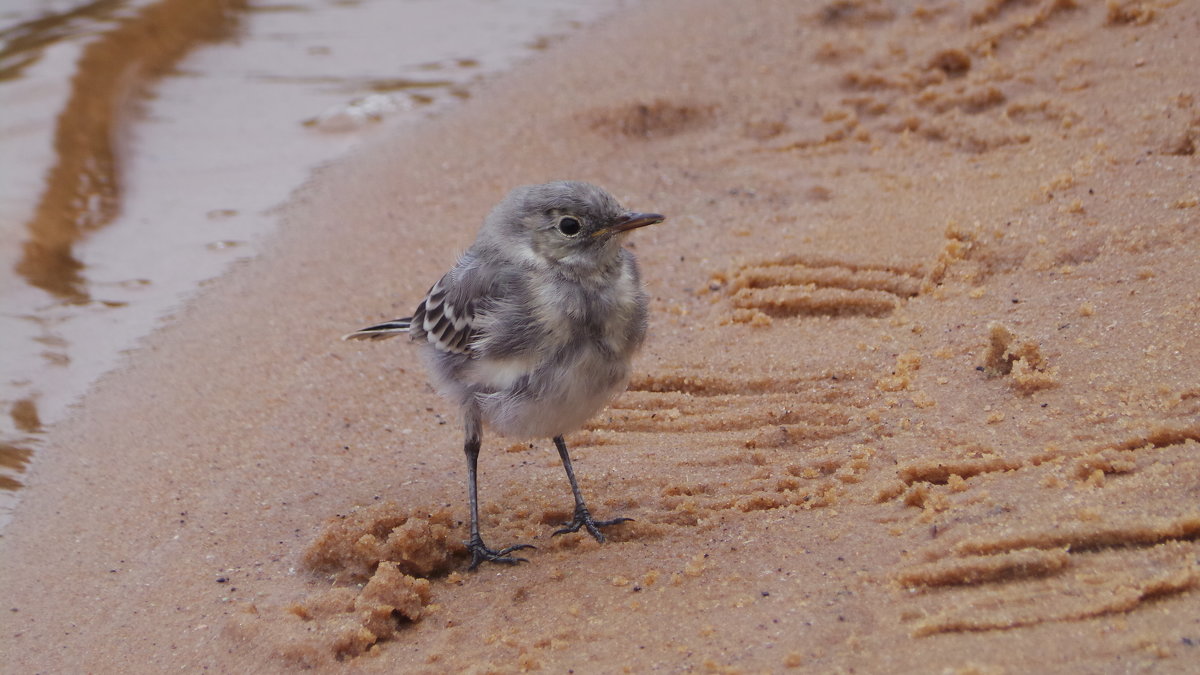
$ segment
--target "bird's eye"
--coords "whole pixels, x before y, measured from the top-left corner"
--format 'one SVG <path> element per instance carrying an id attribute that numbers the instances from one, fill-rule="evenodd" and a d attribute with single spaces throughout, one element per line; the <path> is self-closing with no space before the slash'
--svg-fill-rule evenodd
<path id="1" fill-rule="evenodd" d="M 558 230 L 564 235 L 572 237 L 578 235 L 583 227 L 577 218 L 569 216 L 564 216 L 559 219 L 557 225 Z"/>

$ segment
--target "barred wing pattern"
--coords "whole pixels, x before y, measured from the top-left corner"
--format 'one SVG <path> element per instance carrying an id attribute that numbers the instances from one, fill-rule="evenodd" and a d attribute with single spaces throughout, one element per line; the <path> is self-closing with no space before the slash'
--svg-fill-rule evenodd
<path id="1" fill-rule="evenodd" d="M 473 334 L 474 302 L 468 299 L 465 303 L 457 305 L 449 300 L 447 296 L 446 285 L 448 274 L 432 286 L 411 319 L 411 324 L 417 328 L 409 328 L 414 340 L 424 337 L 440 351 L 463 354 L 469 354 L 471 350 L 470 342 Z"/>
<path id="2" fill-rule="evenodd" d="M 401 318 L 364 328 L 343 336 L 343 340 L 375 340 L 386 339 L 402 333 L 409 333 L 413 340 L 425 338 L 439 350 L 445 352 L 467 354 L 471 352 L 475 303 L 470 300 L 457 306 L 447 298 L 447 288 L 450 274 L 446 274 L 430 289 L 412 317 Z"/>

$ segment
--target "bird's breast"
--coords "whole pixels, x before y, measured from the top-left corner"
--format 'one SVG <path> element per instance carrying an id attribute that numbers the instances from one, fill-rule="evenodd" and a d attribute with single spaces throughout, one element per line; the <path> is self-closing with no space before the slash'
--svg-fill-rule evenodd
<path id="1" fill-rule="evenodd" d="M 584 283 L 573 281 L 539 285 L 533 296 L 530 309 L 530 318 L 539 324 L 554 343 L 560 346 L 591 347 L 611 356 L 619 355 L 641 340 L 640 326 L 644 313 L 642 293 L 633 270 L 623 265 L 617 273 Z"/>

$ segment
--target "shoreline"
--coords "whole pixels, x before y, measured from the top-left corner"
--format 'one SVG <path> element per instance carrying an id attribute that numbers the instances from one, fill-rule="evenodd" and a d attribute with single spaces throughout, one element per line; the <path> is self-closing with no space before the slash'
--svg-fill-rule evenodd
<path id="1" fill-rule="evenodd" d="M 19 495 L 21 469 L 40 444 L 42 428 L 58 420 L 69 404 L 190 294 L 239 259 L 255 256 L 258 242 L 274 228 L 276 211 L 319 165 L 470 96 L 472 86 L 537 53 L 538 45 L 570 35 L 573 26 L 613 10 L 612 4 L 487 2 L 464 0 L 430 6 L 419 3 L 300 4 L 256 9 L 235 0 L 207 0 L 181 13 L 173 0 L 138 6 L 88 5 L 18 22 L 6 29 L 7 79 L 0 87 L 21 104 L 0 117 L 0 152 L 13 154 L 12 170 L 24 169 L 7 189 L 29 203 L 30 214 L 22 216 L 15 197 L 8 203 L 6 275 L 0 275 L 0 345 L 9 357 L 0 366 L 0 407 L 13 412 L 0 421 L 0 530 Z M 469 22 L 458 17 L 472 7 Z"/>
<path id="2" fill-rule="evenodd" d="M 369 670 L 680 669 L 917 671 L 1032 667 L 1052 652 L 1063 671 L 1090 672 L 1115 662 L 1185 668 L 1197 627 L 1177 619 L 1200 605 L 1196 515 L 1187 498 L 1200 478 L 1196 349 L 1196 154 L 1184 151 L 1196 127 L 1195 56 L 1178 47 L 1196 38 L 1196 8 L 1171 4 L 1143 21 L 1054 1 L 973 15 L 949 4 L 933 11 L 856 2 L 803 13 L 771 1 L 740 12 L 723 4 L 656 1 L 609 18 L 487 85 L 466 105 L 321 170 L 285 208 L 283 225 L 261 253 L 210 284 L 50 432 L 19 510 L 0 542 L 0 585 L 9 597 L 0 639 L 12 669 L 110 671 L 127 664 L 281 672 L 302 665 Z M 430 391 L 415 354 L 390 344 L 369 348 L 336 341 L 347 329 L 404 311 L 471 239 L 485 212 L 514 184 L 578 178 L 607 186 L 626 206 L 669 216 L 633 239 L 652 301 L 652 334 L 629 391 L 570 442 L 582 486 L 596 515 L 633 515 L 604 547 L 579 537 L 548 537 L 571 505 L 552 446 L 485 437 L 481 471 L 485 526 L 499 540 L 535 542 L 530 564 L 463 575 L 461 555 L 430 572 L 429 597 L 385 630 L 353 613 L 365 591 L 305 565 L 340 520 L 352 539 L 397 518 L 445 525 L 447 541 L 462 539 L 464 473 L 452 411 Z M 389 578 L 376 584 L 393 594 L 417 582 Z M 423 530 L 405 540 L 427 547 L 440 540 Z"/>

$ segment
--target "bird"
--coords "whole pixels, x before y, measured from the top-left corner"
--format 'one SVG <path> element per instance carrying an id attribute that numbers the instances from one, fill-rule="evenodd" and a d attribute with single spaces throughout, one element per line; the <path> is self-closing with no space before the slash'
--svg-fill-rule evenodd
<path id="1" fill-rule="evenodd" d="M 644 343 L 647 331 L 648 301 L 635 255 L 623 245 L 630 231 L 665 221 L 663 215 L 627 210 L 608 191 L 590 183 L 566 180 L 514 188 L 486 217 L 473 244 L 459 258 L 454 266 L 431 287 L 411 316 L 369 326 L 343 336 L 347 340 L 378 340 L 406 334 L 417 343 L 430 378 L 442 395 L 459 406 L 463 422 L 470 517 L 470 571 L 484 562 L 512 564 L 529 561 L 513 553 L 534 546 L 518 544 L 496 549 L 486 546 L 480 532 L 477 468 L 484 428 L 515 439 L 553 438 L 574 497 L 573 517 L 551 536 L 584 530 L 603 544 L 603 528 L 632 520 L 624 517 L 601 521 L 593 518 L 577 483 L 564 435 L 579 428 L 628 386 L 632 358 Z"/>

